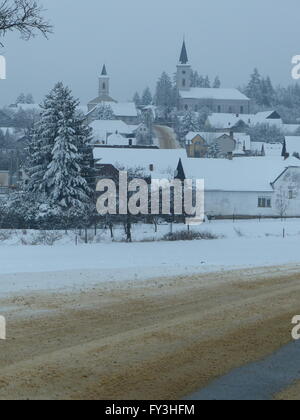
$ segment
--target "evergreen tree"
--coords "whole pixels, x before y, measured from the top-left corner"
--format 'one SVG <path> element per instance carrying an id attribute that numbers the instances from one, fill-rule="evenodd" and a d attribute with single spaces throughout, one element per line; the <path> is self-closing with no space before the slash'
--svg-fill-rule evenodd
<path id="1" fill-rule="evenodd" d="M 51 153 L 51 160 L 44 175 L 44 181 L 47 187 L 47 196 L 51 205 L 57 210 L 65 211 L 70 211 L 74 214 L 80 215 L 86 210 L 90 200 L 91 192 L 87 182 L 82 175 L 82 169 L 84 157 L 83 151 L 79 149 L 84 145 L 84 131 L 80 129 L 80 125 L 76 117 L 76 109 L 78 102 L 73 98 L 69 89 L 60 85 L 60 95 L 64 100 L 64 104 L 59 113 L 57 135 L 54 140 L 54 144 Z"/>
<path id="2" fill-rule="evenodd" d="M 24 198 L 36 202 L 36 220 L 49 220 L 50 216 L 57 217 L 56 221 L 69 223 L 72 219 L 89 217 L 93 194 L 94 180 L 92 172 L 92 158 L 90 145 L 91 133 L 90 128 L 86 126 L 82 117 L 77 112 L 78 101 L 73 98 L 69 89 L 58 83 L 46 98 L 42 106 L 43 111 L 40 120 L 35 126 L 32 138 L 29 144 L 29 158 L 25 169 L 30 178 L 24 188 Z"/>
<path id="3" fill-rule="evenodd" d="M 221 82 L 218 76 L 217 76 L 214 81 L 213 86 L 213 88 L 220 88 L 221 86 Z"/>
<path id="4" fill-rule="evenodd" d="M 254 99 L 259 106 L 263 103 L 262 86 L 262 80 L 261 76 L 256 68 L 255 67 L 254 71 L 246 88 L 246 94 L 250 99 Z"/>
<path id="5" fill-rule="evenodd" d="M 141 100 L 140 96 L 138 92 L 136 92 L 133 98 L 133 102 L 134 102 L 137 108 L 141 106 Z"/>
<path id="6" fill-rule="evenodd" d="M 180 128 L 181 138 L 184 138 L 190 131 L 195 132 L 199 131 L 199 122 L 197 116 L 194 112 L 190 111 L 187 111 L 184 115 L 181 121 Z"/>
<path id="7" fill-rule="evenodd" d="M 27 94 L 25 99 L 25 103 L 28 104 L 34 104 L 34 99 L 32 94 Z"/>
<path id="8" fill-rule="evenodd" d="M 156 105 L 161 107 L 172 108 L 174 105 L 174 94 L 173 85 L 170 76 L 168 75 L 164 72 L 160 78 L 157 83 L 155 99 Z"/>
<path id="9" fill-rule="evenodd" d="M 261 99 L 262 105 L 267 106 L 272 106 L 274 102 L 275 93 L 270 77 L 266 77 L 268 78 L 262 79 L 261 84 L 261 93 L 262 97 Z"/>
<path id="10" fill-rule="evenodd" d="M 26 97 L 24 93 L 21 93 L 18 97 L 16 101 L 16 104 L 25 104 L 26 102 Z"/>
<path id="11" fill-rule="evenodd" d="M 147 106 L 152 104 L 153 100 L 153 98 L 150 90 L 148 86 L 144 91 L 141 99 L 141 103 L 143 106 Z"/>
<path id="12" fill-rule="evenodd" d="M 35 124 L 29 147 L 28 160 L 26 163 L 26 170 L 29 179 L 25 187 L 27 192 L 36 193 L 46 193 L 46 184 L 44 176 L 51 161 L 51 154 L 55 139 L 58 135 L 60 116 L 64 108 L 64 103 L 65 95 L 63 95 L 63 87 L 62 83 L 58 83 L 50 93 L 46 97 L 41 107 L 42 111 L 40 120 Z"/>
<path id="13" fill-rule="evenodd" d="M 206 76 L 204 80 L 204 86 L 202 87 L 207 88 L 211 88 L 210 80 L 208 76 Z"/>
<path id="14" fill-rule="evenodd" d="M 287 157 L 287 153 L 286 140 L 284 140 L 282 151 L 282 152 L 281 156 L 285 158 Z"/>

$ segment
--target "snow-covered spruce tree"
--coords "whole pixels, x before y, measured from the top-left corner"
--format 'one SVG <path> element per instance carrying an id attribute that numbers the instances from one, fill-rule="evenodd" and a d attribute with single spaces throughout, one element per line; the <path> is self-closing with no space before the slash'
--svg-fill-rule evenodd
<path id="1" fill-rule="evenodd" d="M 135 104 L 137 108 L 141 106 L 141 98 L 138 92 L 137 92 L 134 94 L 133 101 Z"/>
<path id="2" fill-rule="evenodd" d="M 64 106 L 64 97 L 62 94 L 63 85 L 59 82 L 54 88 L 46 97 L 41 107 L 42 109 L 40 120 L 35 124 L 32 136 L 28 149 L 28 159 L 26 163 L 26 172 L 28 176 L 28 180 L 25 189 L 26 192 L 35 193 L 46 193 L 46 184 L 44 176 L 51 161 L 52 156 L 51 154 L 55 139 L 57 137 L 59 128 L 60 114 Z"/>
<path id="3" fill-rule="evenodd" d="M 85 215 L 90 204 L 92 192 L 82 171 L 86 154 L 83 150 L 85 133 L 76 116 L 76 109 L 78 102 L 73 98 L 69 89 L 60 84 L 59 87 L 59 103 L 63 102 L 62 106 L 58 111 L 58 117 L 57 132 L 51 152 L 51 159 L 44 176 L 43 181 L 46 186 L 46 193 L 50 207 L 49 211 L 51 215 L 75 219 L 80 219 Z"/>
<path id="4" fill-rule="evenodd" d="M 213 84 L 213 88 L 220 88 L 221 86 L 221 82 L 219 77 L 217 75 L 216 77 Z"/>
<path id="5" fill-rule="evenodd" d="M 199 131 L 199 122 L 197 114 L 189 110 L 189 111 L 186 112 L 182 118 L 180 125 L 180 129 L 181 137 L 185 137 L 189 132 L 195 132 Z"/>
<path id="6" fill-rule="evenodd" d="M 29 178 L 24 188 L 24 200 L 34 202 L 36 209 L 36 220 L 39 225 L 48 228 L 70 225 L 76 218 L 82 220 L 88 218 L 93 204 L 94 179 L 91 151 L 89 144 L 91 135 L 90 130 L 85 124 L 82 116 L 76 112 L 78 102 L 73 98 L 69 89 L 59 82 L 46 98 L 42 106 L 43 111 L 40 119 L 36 125 L 29 146 L 29 158 L 26 165 L 26 172 Z"/>
<path id="7" fill-rule="evenodd" d="M 155 99 L 156 105 L 162 107 L 168 108 L 172 108 L 174 105 L 174 93 L 172 81 L 169 75 L 168 74 L 164 72 L 161 76 L 157 83 Z"/>
<path id="8" fill-rule="evenodd" d="M 148 86 L 144 91 L 141 100 L 141 105 L 146 106 L 151 105 L 153 101 L 153 98 L 150 90 Z"/>

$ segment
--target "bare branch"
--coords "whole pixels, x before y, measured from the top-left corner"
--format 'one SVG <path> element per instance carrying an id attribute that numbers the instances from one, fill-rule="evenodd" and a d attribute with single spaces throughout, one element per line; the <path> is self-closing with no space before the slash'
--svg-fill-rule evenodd
<path id="1" fill-rule="evenodd" d="M 40 6 L 36 0 L 2 0 L 0 7 L 0 37 L 4 37 L 9 31 L 18 31 L 23 39 L 28 40 L 36 36 L 37 33 L 41 33 L 46 39 L 51 32 L 52 34 L 52 27 L 49 22 L 44 19 L 43 15 L 44 9 Z"/>

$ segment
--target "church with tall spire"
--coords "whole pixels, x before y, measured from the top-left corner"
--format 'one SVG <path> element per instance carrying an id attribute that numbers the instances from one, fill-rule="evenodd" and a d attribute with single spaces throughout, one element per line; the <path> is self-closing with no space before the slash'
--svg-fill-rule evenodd
<path id="1" fill-rule="evenodd" d="M 113 99 L 110 95 L 110 78 L 107 71 L 106 65 L 104 64 L 100 75 L 98 79 L 98 96 L 94 99 L 88 103 L 88 110 L 90 111 L 95 108 L 98 104 L 103 103 L 117 103 L 117 101 Z"/>
<path id="2" fill-rule="evenodd" d="M 190 64 L 189 63 L 185 41 L 184 39 L 183 43 L 179 60 L 177 67 L 176 79 L 177 87 L 180 91 L 187 91 L 190 89 L 191 85 L 192 69 Z"/>
<path id="3" fill-rule="evenodd" d="M 192 87 L 192 80 L 193 70 L 190 63 L 185 38 L 182 45 L 176 72 L 176 83 L 179 93 L 179 106 L 180 110 L 198 112 L 201 108 L 206 107 L 210 109 L 213 113 L 250 114 L 250 99 L 248 98 L 237 89 L 211 88 Z"/>

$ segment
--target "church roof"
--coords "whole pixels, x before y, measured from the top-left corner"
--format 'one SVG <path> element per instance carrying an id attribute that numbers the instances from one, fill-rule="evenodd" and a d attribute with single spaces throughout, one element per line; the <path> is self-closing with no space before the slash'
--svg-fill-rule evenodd
<path id="1" fill-rule="evenodd" d="M 183 41 L 182 49 L 181 52 L 179 62 L 182 64 L 187 64 L 188 62 L 188 57 L 186 47 L 185 41 Z"/>

